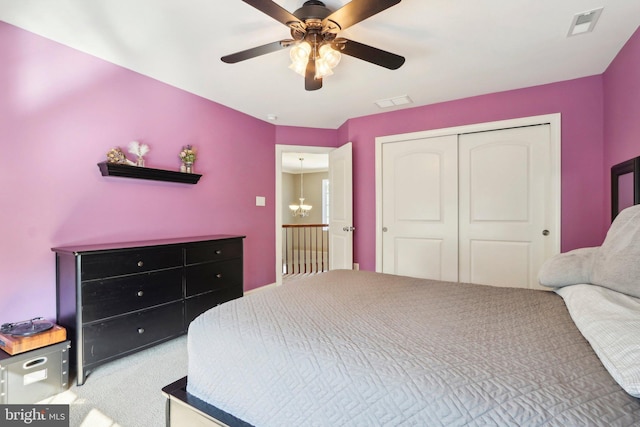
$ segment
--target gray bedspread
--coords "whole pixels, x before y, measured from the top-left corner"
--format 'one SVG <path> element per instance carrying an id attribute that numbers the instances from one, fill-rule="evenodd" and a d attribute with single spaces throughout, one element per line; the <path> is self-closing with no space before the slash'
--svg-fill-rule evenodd
<path id="1" fill-rule="evenodd" d="M 475 426 L 640 426 L 640 400 L 627 395 L 610 376 L 570 318 L 562 298 L 551 292 L 441 282 L 368 272 L 334 271 L 298 280 L 221 305 L 199 316 L 189 327 L 188 393 L 257 426 Z"/>

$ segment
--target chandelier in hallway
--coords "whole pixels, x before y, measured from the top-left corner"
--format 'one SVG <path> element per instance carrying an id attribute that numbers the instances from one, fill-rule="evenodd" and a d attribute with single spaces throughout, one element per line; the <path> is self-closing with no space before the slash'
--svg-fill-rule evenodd
<path id="1" fill-rule="evenodd" d="M 299 204 L 290 204 L 289 207 L 292 212 L 292 215 L 295 216 L 305 217 L 309 215 L 312 206 L 304 203 L 303 182 L 303 164 L 304 158 L 300 156 L 300 193 Z"/>

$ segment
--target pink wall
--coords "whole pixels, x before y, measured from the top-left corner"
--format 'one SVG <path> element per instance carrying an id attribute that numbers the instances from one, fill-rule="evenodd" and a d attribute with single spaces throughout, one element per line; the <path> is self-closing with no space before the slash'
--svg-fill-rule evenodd
<path id="1" fill-rule="evenodd" d="M 0 99 L 0 138 L 2 162 L 0 169 L 0 222 L 3 226 L 0 248 L 0 322 L 15 321 L 37 316 L 55 319 L 55 258 L 50 247 L 79 243 L 117 242 L 156 238 L 213 234 L 245 234 L 245 290 L 274 282 L 275 236 L 275 144 L 279 138 L 301 144 L 305 136 L 315 144 L 335 144 L 335 131 L 283 129 L 0 22 L 0 82 L 3 90 Z M 115 145 L 125 148 L 132 139 L 147 143 L 151 149 L 146 158 L 146 166 L 176 170 L 179 166 L 178 153 L 184 144 L 193 144 L 200 154 L 194 167 L 203 176 L 198 184 L 192 185 L 102 177 L 96 164 L 105 159 L 106 152 Z M 255 196 L 266 196 L 267 207 L 255 207 Z"/>
<path id="2" fill-rule="evenodd" d="M 603 75 L 605 100 L 604 121 L 604 141 L 605 199 L 610 201 L 610 177 L 609 173 L 611 166 L 640 155 L 640 29 L 638 29 L 625 45 Z M 609 225 L 611 218 L 610 211 L 608 211 L 604 221 Z"/>
<path id="3" fill-rule="evenodd" d="M 336 130 L 328 129 L 313 129 L 301 127 L 278 126 L 276 129 L 276 136 L 275 140 L 276 144 L 287 145 L 313 146 L 336 147 L 338 139 Z"/>
<path id="4" fill-rule="evenodd" d="M 562 185 L 562 228 L 561 245 L 563 251 L 579 247 L 599 245 L 603 239 L 602 220 L 606 208 L 603 204 L 602 127 L 602 77 L 596 76 L 530 88 L 498 93 L 353 119 L 344 124 L 339 131 L 340 141 L 350 141 L 354 143 L 354 200 L 355 249 L 354 260 L 359 263 L 361 269 L 375 270 L 375 137 L 530 116 L 557 113 L 562 113 Z"/>
<path id="5" fill-rule="evenodd" d="M 245 235 L 245 290 L 274 282 L 275 238 L 275 144 L 335 146 L 348 141 L 354 142 L 354 167 L 355 259 L 363 269 L 375 269 L 375 137 L 541 114 L 562 112 L 562 250 L 601 244 L 608 210 L 605 188 L 609 164 L 640 154 L 633 136 L 640 133 L 637 122 L 621 119 L 621 114 L 638 117 L 638 34 L 605 74 L 605 97 L 601 75 L 587 78 L 352 119 L 336 130 L 275 126 L 0 22 L 0 80 L 3 95 L 0 99 L 0 139 L 2 158 L 0 170 L 0 220 L 4 227 L 0 247 L 0 323 L 40 316 L 55 318 L 55 266 L 52 246 L 220 233 Z M 101 177 L 96 164 L 104 159 L 107 150 L 135 139 L 151 145 L 146 166 L 171 169 L 178 169 L 177 154 L 183 144 L 193 144 L 200 153 L 195 169 L 204 176 L 196 186 Z M 607 160 L 603 166 L 603 107 L 613 105 L 606 117 Z M 267 207 L 255 207 L 255 196 L 266 196 Z M 635 98 L 626 93 L 631 86 Z"/>

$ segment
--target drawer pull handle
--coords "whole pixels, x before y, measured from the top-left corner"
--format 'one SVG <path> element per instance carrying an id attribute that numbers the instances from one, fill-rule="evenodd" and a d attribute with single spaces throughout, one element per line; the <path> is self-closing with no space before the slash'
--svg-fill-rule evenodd
<path id="1" fill-rule="evenodd" d="M 143 261 L 138 261 L 137 266 L 139 267 L 143 267 L 144 264 Z"/>
<path id="2" fill-rule="evenodd" d="M 35 367 L 40 366 L 46 363 L 48 359 L 46 358 L 48 357 L 40 357 L 23 363 L 23 369 L 30 369 Z"/>
<path id="3" fill-rule="evenodd" d="M 220 273 L 219 272 L 216 276 L 216 278 L 220 279 L 221 278 L 224 276 Z"/>
<path id="4" fill-rule="evenodd" d="M 137 293 L 138 298 L 139 297 L 142 297 L 144 294 L 145 293 L 141 290 L 140 289 Z"/>
<path id="5" fill-rule="evenodd" d="M 219 249 L 215 251 L 215 254 L 218 255 L 222 254 L 222 250 Z"/>
<path id="6" fill-rule="evenodd" d="M 138 328 L 137 331 L 139 334 L 143 334 L 145 332 L 144 328 Z"/>

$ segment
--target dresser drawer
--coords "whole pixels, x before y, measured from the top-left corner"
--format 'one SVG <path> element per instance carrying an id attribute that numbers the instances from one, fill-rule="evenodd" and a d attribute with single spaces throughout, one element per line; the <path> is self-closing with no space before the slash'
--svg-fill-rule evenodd
<path id="1" fill-rule="evenodd" d="M 194 264 L 204 262 L 223 260 L 234 258 L 241 258 L 243 254 L 243 249 L 242 240 L 223 240 L 225 241 L 195 243 L 186 247 L 186 264 Z"/>
<path id="2" fill-rule="evenodd" d="M 178 247 L 167 247 L 165 248 L 138 248 L 116 251 L 109 253 L 89 253 L 81 256 L 81 261 L 82 281 L 156 270 L 173 267 L 177 267 L 182 265 L 182 248 Z"/>
<path id="3" fill-rule="evenodd" d="M 178 267 L 173 269 L 100 280 L 82 282 L 82 322 L 85 323 L 154 306 L 182 299 L 182 268 Z"/>
<path id="4" fill-rule="evenodd" d="M 242 259 L 233 259 L 227 261 L 213 262 L 187 266 L 185 271 L 186 281 L 186 296 L 191 296 L 202 293 L 232 287 L 237 287 L 242 291 Z"/>
<path id="5" fill-rule="evenodd" d="M 89 325 L 83 327 L 84 361 L 86 365 L 123 354 L 179 334 L 184 331 L 183 314 L 183 302 L 177 302 L 163 306 L 114 318 L 110 320 Z"/>

